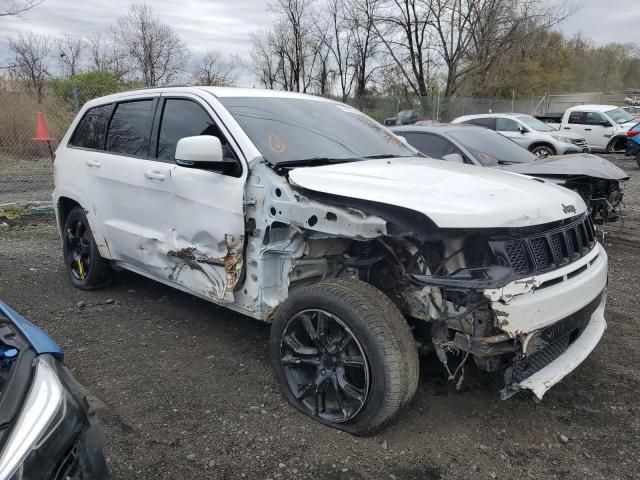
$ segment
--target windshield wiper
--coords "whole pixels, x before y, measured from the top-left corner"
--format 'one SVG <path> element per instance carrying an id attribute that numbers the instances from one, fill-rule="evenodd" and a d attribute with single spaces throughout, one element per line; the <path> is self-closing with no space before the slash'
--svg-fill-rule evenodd
<path id="1" fill-rule="evenodd" d="M 410 157 L 405 155 L 391 154 L 377 154 L 373 155 L 364 156 L 361 158 L 368 159 L 376 159 L 395 158 L 408 158 Z"/>
<path id="2" fill-rule="evenodd" d="M 313 158 L 294 160 L 290 160 L 278 162 L 276 164 L 277 167 L 282 168 L 298 167 L 307 166 L 315 166 L 331 164 L 347 163 L 350 162 L 360 161 L 364 158 L 359 157 L 349 158 L 339 158 L 317 157 L 311 157 Z"/>

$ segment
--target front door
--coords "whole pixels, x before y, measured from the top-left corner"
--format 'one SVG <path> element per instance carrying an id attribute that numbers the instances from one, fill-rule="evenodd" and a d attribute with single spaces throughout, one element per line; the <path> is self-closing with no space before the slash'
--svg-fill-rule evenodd
<path id="1" fill-rule="evenodd" d="M 212 108 L 196 96 L 187 94 L 173 95 L 165 94 L 158 105 L 154 133 L 152 158 L 144 162 L 142 166 L 145 184 L 142 203 L 146 212 L 143 222 L 142 256 L 146 269 L 157 277 L 219 302 L 234 302 L 233 290 L 242 271 L 244 252 L 244 222 L 243 201 L 246 170 L 242 166 L 237 153 L 216 121 Z M 177 142 L 182 138 L 199 135 L 213 135 L 221 140 L 225 157 L 239 162 L 236 171 L 226 174 L 175 165 L 175 153 Z"/>
<path id="2" fill-rule="evenodd" d="M 521 131 L 517 122 L 511 119 L 505 118 L 496 118 L 496 131 L 526 148 L 528 148 L 530 141 L 526 134 L 521 133 Z"/>

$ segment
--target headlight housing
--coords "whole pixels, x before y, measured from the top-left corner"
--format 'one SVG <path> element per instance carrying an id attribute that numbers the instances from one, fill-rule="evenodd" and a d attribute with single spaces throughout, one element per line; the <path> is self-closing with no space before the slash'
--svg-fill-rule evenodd
<path id="1" fill-rule="evenodd" d="M 567 143 L 573 143 L 572 139 L 569 138 L 569 137 L 558 135 L 552 135 L 553 138 L 560 142 Z"/>
<path id="2" fill-rule="evenodd" d="M 32 383 L 19 416 L 15 422 L 0 457 L 0 480 L 8 479 L 18 470 L 33 448 L 43 440 L 55 420 L 59 418 L 58 414 L 64 406 L 64 389 L 52 364 L 47 356 L 38 356 L 35 362 L 35 371 Z"/>

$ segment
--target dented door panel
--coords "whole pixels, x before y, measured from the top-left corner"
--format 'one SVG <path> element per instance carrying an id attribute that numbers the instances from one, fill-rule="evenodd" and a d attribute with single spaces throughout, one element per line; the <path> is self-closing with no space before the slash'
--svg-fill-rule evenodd
<path id="1" fill-rule="evenodd" d="M 142 236 L 140 243 L 140 253 L 143 265 L 155 275 L 163 279 L 168 279 L 165 255 L 158 255 L 159 251 L 165 253 L 173 248 L 172 239 L 173 235 L 174 219 L 171 213 L 173 197 L 172 172 L 176 167 L 174 164 L 152 160 L 142 160 L 141 165 L 141 188 L 140 201 L 142 209 L 145 213 L 141 216 Z"/>
<path id="2" fill-rule="evenodd" d="M 177 167 L 172 171 L 173 197 L 170 214 L 174 223 L 170 235 L 170 249 L 158 252 L 165 260 L 165 273 L 168 279 L 217 301 L 229 303 L 234 301 L 233 289 L 237 283 L 242 270 L 242 263 L 244 247 L 243 179 L 202 170 Z"/>

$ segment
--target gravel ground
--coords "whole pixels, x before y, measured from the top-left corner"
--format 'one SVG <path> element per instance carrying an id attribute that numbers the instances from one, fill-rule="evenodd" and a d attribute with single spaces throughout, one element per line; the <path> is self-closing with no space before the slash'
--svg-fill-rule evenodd
<path id="1" fill-rule="evenodd" d="M 639 385 L 640 339 L 637 316 L 640 209 L 640 171 L 632 160 L 621 156 L 609 156 L 632 175 L 627 187 L 625 230 L 615 224 L 604 237 L 610 257 L 610 288 L 607 309 L 608 329 L 602 341 L 585 363 L 537 403 L 525 394 L 504 402 L 498 399 L 499 378 L 477 374 L 471 381 L 469 390 L 461 394 L 442 382 L 442 376 L 429 357 L 422 359 L 422 377 L 416 398 L 384 432 L 370 438 L 359 438 L 320 426 L 291 408 L 278 391 L 270 370 L 267 350 L 268 326 L 130 273 L 120 272 L 115 283 L 102 291 L 84 292 L 70 288 L 63 269 L 60 244 L 52 217 L 26 217 L 0 228 L 0 298 L 46 329 L 66 350 L 66 363 L 95 398 L 108 441 L 106 454 L 114 479 L 200 478 L 297 479 L 406 479 L 425 480 L 471 478 L 594 479 L 640 478 L 638 459 L 640 448 Z M 26 166 L 0 166 L 0 204 L 20 200 L 47 200 L 51 186 L 47 165 L 37 163 L 32 174 Z"/>

